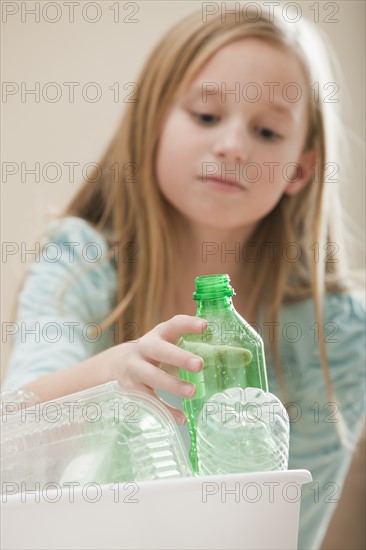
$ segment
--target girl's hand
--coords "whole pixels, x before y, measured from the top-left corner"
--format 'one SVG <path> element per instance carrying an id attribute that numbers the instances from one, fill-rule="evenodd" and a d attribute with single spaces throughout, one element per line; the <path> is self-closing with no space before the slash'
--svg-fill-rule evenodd
<path id="1" fill-rule="evenodd" d="M 191 398 L 196 392 L 195 385 L 184 381 L 163 371 L 160 367 L 165 364 L 193 372 L 199 372 L 203 367 L 203 360 L 198 356 L 188 351 L 183 350 L 176 345 L 182 335 L 186 333 L 202 333 L 207 327 L 207 321 L 197 317 L 185 315 L 177 315 L 159 324 L 137 341 L 119 344 L 103 352 L 107 366 L 109 380 L 117 380 L 123 388 L 142 391 L 156 398 L 166 406 L 179 425 L 187 422 L 183 412 L 169 405 L 156 394 L 155 389 L 160 389 L 184 398 Z"/>

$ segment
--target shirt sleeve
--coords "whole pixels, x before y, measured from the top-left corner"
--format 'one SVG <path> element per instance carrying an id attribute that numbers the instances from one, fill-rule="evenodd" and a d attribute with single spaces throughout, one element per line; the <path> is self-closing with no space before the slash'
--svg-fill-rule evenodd
<path id="1" fill-rule="evenodd" d="M 301 397 L 300 406 L 291 417 L 289 469 L 305 468 L 311 471 L 313 482 L 303 487 L 301 506 L 298 549 L 318 549 L 326 533 L 328 525 L 339 499 L 345 477 L 351 461 L 352 455 L 363 427 L 365 411 L 365 311 L 358 299 L 350 295 L 332 294 L 327 298 L 324 317 L 325 339 L 331 379 L 335 394 L 335 401 L 330 403 L 327 395 L 325 382 L 320 362 L 319 347 L 315 340 L 307 342 L 308 361 L 304 361 L 301 367 Z M 345 445 L 340 441 L 337 426 L 345 430 Z"/>
<path id="2" fill-rule="evenodd" d="M 29 266 L 22 289 L 17 298 L 17 315 L 16 322 L 10 324 L 13 335 L 12 348 L 2 389 L 18 389 L 44 375 L 77 363 L 109 347 L 112 343 L 111 332 L 101 333 L 100 324 L 112 309 L 115 299 L 116 277 L 114 266 L 107 256 L 108 246 L 103 236 L 85 221 L 75 216 L 53 221 L 47 228 L 47 236 L 41 244 L 45 245 L 38 260 Z"/>

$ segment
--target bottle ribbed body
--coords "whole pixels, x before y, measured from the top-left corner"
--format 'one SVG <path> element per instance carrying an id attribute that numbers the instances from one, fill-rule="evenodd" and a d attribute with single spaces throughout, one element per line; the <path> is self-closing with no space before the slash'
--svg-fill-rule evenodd
<path id="1" fill-rule="evenodd" d="M 228 275 L 212 275 L 203 277 L 196 277 L 195 282 L 196 290 L 192 296 L 197 302 L 197 316 L 207 320 L 208 324 L 207 330 L 202 334 L 185 334 L 179 343 L 180 347 L 202 357 L 205 367 L 198 373 L 192 373 L 183 369 L 179 371 L 180 378 L 195 384 L 196 388 L 196 393 L 193 398 L 183 400 L 184 408 L 187 418 L 191 442 L 190 459 L 194 473 L 198 472 L 196 441 L 196 429 L 198 417 L 205 403 L 212 395 L 233 387 L 248 388 L 246 387 L 260 388 L 267 393 L 268 389 L 263 341 L 256 331 L 243 319 L 235 309 L 232 300 L 234 291 L 230 285 L 230 279 Z"/>

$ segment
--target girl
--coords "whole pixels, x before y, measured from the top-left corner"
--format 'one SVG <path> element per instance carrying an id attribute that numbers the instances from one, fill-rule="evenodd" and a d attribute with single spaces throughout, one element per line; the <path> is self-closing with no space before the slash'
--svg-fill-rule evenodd
<path id="1" fill-rule="evenodd" d="M 18 335 L 10 361 L 6 388 L 32 390 L 42 402 L 115 379 L 125 388 L 141 390 L 163 400 L 179 424 L 185 423 L 180 398 L 194 396 L 195 386 L 178 378 L 177 369 L 202 370 L 202 359 L 175 346 L 185 332 L 202 332 L 206 325 L 195 316 L 195 304 L 191 298 L 194 276 L 227 272 L 237 293 L 236 308 L 263 336 L 266 347 L 269 388 L 287 404 L 291 419 L 289 468 L 308 468 L 315 481 L 303 495 L 299 548 L 318 548 L 324 535 L 361 429 L 364 406 L 362 381 L 364 376 L 363 307 L 351 293 L 351 283 L 338 252 L 340 219 L 336 186 L 327 179 L 327 167 L 338 158 L 334 140 L 338 136 L 334 105 L 324 102 L 324 84 L 333 81 L 322 42 L 304 19 L 295 25 L 250 9 L 232 14 L 210 16 L 204 23 L 200 12 L 194 13 L 173 27 L 155 48 L 138 78 L 138 99 L 129 105 L 119 128 L 97 168 L 60 217 L 48 229 L 48 240 L 58 244 L 63 255 L 51 265 L 44 258 L 32 265 L 18 301 L 18 322 L 29 330 L 39 331 L 40 339 Z M 314 83 L 319 83 L 319 93 L 314 93 Z"/>

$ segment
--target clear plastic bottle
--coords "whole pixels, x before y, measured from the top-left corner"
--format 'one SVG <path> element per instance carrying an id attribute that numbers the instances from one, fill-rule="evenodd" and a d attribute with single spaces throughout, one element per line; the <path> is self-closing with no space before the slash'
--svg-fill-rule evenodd
<path id="1" fill-rule="evenodd" d="M 180 378 L 195 384 L 197 393 L 192 398 L 182 400 L 187 418 L 191 442 L 190 452 L 189 456 L 194 473 L 199 473 L 196 440 L 197 421 L 205 403 L 215 394 L 223 392 L 229 388 L 242 388 L 253 387 L 268 392 L 268 388 L 263 341 L 259 335 L 238 313 L 235 309 L 231 298 L 235 293 L 230 284 L 230 277 L 226 273 L 196 277 L 193 299 L 197 300 L 197 316 L 206 319 L 209 323 L 207 330 L 202 334 L 185 334 L 178 344 L 181 348 L 192 352 L 202 357 L 204 364 L 203 370 L 198 373 L 192 373 L 182 369 L 178 370 Z"/>
<path id="2" fill-rule="evenodd" d="M 199 414 L 196 429 L 196 437 L 198 469 L 200 475 L 217 475 L 233 473 L 286 470 L 288 466 L 289 436 L 289 421 L 286 409 L 277 397 L 258 388 L 249 387 L 245 389 L 236 386 L 214 395 L 204 404 L 203 414 Z"/>

